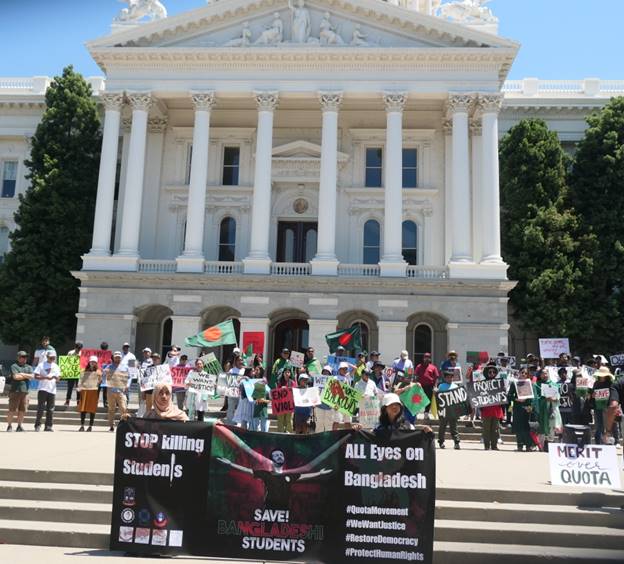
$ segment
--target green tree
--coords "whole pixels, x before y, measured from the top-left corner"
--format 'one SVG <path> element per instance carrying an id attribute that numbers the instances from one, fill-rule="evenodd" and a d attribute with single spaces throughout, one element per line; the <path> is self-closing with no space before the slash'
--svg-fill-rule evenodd
<path id="1" fill-rule="evenodd" d="M 587 291 L 585 284 L 593 272 L 592 253 L 594 242 L 591 236 L 582 233 L 579 219 L 567 203 L 568 190 L 566 182 L 568 160 L 555 133 L 549 130 L 545 122 L 536 118 L 522 121 L 510 130 L 500 143 L 502 248 L 504 257 L 509 264 L 509 277 L 519 282 L 509 296 L 517 318 L 526 330 L 533 331 L 544 337 L 569 336 L 575 339 L 575 346 L 583 348 L 580 340 L 584 338 L 583 305 Z"/>
<path id="2" fill-rule="evenodd" d="M 570 178 L 570 193 L 571 199 L 588 232 L 594 234 L 599 242 L 594 256 L 596 262 L 595 275 L 591 282 L 591 310 L 587 317 L 588 329 L 591 333 L 596 351 L 604 353 L 621 352 L 624 348 L 624 226 L 622 215 L 624 208 L 624 98 L 613 98 L 601 111 L 591 115 L 588 119 L 588 128 L 579 144 Z"/>
<path id="3" fill-rule="evenodd" d="M 81 256 L 89 249 L 95 205 L 101 138 L 99 117 L 90 86 L 70 65 L 52 82 L 45 95 L 46 109 L 32 139 L 30 160 L 25 163 L 29 170 L 30 188 L 19 198 L 20 204 L 15 216 L 17 227 L 10 237 L 12 247 L 0 271 L 0 339 L 32 348 L 44 334 L 52 337 L 52 343 L 61 343 L 73 338 L 75 331 L 75 314 L 78 303 L 78 283 L 69 272 L 81 268 Z"/>

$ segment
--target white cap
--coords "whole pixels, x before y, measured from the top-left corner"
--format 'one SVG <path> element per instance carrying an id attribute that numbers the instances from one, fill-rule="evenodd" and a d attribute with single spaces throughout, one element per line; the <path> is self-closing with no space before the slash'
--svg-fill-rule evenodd
<path id="1" fill-rule="evenodd" d="M 113 358 L 117 356 L 121 357 L 123 356 L 121 352 L 119 351 L 115 351 L 112 355 Z"/>
<path id="2" fill-rule="evenodd" d="M 130 347 L 130 344 L 128 342 L 124 342 L 122 346 L 122 348 L 125 347 Z"/>
<path id="3" fill-rule="evenodd" d="M 236 346 L 233 350 L 233 354 L 240 353 L 241 351 L 241 349 L 237 347 Z"/>
<path id="4" fill-rule="evenodd" d="M 385 407 L 397 403 L 401 404 L 401 401 L 398 395 L 394 393 L 389 393 L 384 395 L 382 402 L 382 406 Z"/>
<path id="5" fill-rule="evenodd" d="M 400 355 L 402 358 L 406 358 L 410 355 L 409 354 L 407 350 L 402 350 L 400 354 Z"/>
<path id="6" fill-rule="evenodd" d="M 145 347 L 142 352 L 147 352 L 151 354 L 152 352 L 152 351 L 149 347 Z"/>
<path id="7" fill-rule="evenodd" d="M 55 350 L 49 350 L 46 352 L 46 356 L 49 357 L 56 357 L 57 355 Z"/>
<path id="8" fill-rule="evenodd" d="M 332 367 L 329 365 L 325 365 L 322 369 L 322 371 L 326 371 L 330 373 L 330 375 L 333 371 Z"/>
<path id="9" fill-rule="evenodd" d="M 343 369 L 344 368 L 349 369 L 349 363 L 342 361 L 344 362 L 340 362 L 339 367 L 339 369 Z"/>
<path id="10" fill-rule="evenodd" d="M 95 356 L 90 356 L 89 358 L 89 362 L 94 362 L 98 363 L 98 357 L 94 355 Z"/>

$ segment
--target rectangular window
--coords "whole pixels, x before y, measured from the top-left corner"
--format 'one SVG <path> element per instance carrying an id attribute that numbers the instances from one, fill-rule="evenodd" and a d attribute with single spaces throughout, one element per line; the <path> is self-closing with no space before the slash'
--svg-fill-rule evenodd
<path id="1" fill-rule="evenodd" d="M 366 148 L 366 153 L 365 186 L 368 187 L 382 187 L 382 172 L 383 152 L 382 148 Z"/>
<path id="2" fill-rule="evenodd" d="M 239 147 L 224 147 L 223 172 L 223 185 L 228 186 L 234 186 L 239 184 L 240 149 Z"/>
<path id="3" fill-rule="evenodd" d="M 188 147 L 187 152 L 186 167 L 185 182 L 186 184 L 190 184 L 191 171 L 192 159 L 193 148 L 192 144 L 189 144 Z"/>
<path id="4" fill-rule="evenodd" d="M 2 169 L 2 198 L 13 198 L 15 195 L 17 172 L 17 161 L 4 161 Z"/>
<path id="5" fill-rule="evenodd" d="M 403 188 L 417 188 L 417 150 L 414 148 L 404 148 L 402 152 L 402 184 Z"/>

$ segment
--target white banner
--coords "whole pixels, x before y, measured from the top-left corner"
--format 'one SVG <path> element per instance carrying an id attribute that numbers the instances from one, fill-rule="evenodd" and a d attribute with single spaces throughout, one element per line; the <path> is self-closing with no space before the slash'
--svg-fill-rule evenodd
<path id="1" fill-rule="evenodd" d="M 289 359 L 290 364 L 294 367 L 298 368 L 302 368 L 304 364 L 305 354 L 297 351 L 291 351 Z"/>
<path id="2" fill-rule="evenodd" d="M 598 488 L 619 489 L 621 484 L 616 447 L 605 445 L 587 445 L 581 450 L 575 445 L 550 443 L 549 448 L 550 476 L 552 485 L 561 486 L 573 486 L 585 488 Z"/>
<path id="3" fill-rule="evenodd" d="M 568 355 L 570 354 L 569 342 L 569 338 L 540 338 L 539 340 L 540 356 L 545 359 L 554 359 L 559 358 L 560 354 L 564 353 Z"/>
<path id="4" fill-rule="evenodd" d="M 146 391 L 153 390 L 155 385 L 162 382 L 172 385 L 172 378 L 169 365 L 162 365 L 150 366 L 146 368 L 140 380 L 140 391 Z"/>
<path id="5" fill-rule="evenodd" d="M 310 407 L 320 405 L 321 403 L 319 388 L 315 387 L 310 387 L 306 388 L 294 388 L 293 393 L 295 406 L 300 407 Z"/>
<path id="6" fill-rule="evenodd" d="M 4 391 L 6 380 L 6 378 L 1 376 L 0 377 L 0 393 L 1 395 Z"/>

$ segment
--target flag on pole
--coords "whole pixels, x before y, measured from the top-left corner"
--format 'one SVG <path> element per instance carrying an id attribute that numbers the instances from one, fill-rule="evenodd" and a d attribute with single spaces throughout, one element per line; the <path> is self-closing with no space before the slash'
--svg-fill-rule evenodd
<path id="1" fill-rule="evenodd" d="M 185 338 L 185 345 L 191 347 L 217 347 L 223 345 L 237 344 L 234 326 L 232 320 L 228 320 L 224 322 L 208 328 L 196 335 Z"/>
<path id="2" fill-rule="evenodd" d="M 414 416 L 423 411 L 430 404 L 430 400 L 425 393 L 422 387 L 419 383 L 415 383 L 415 384 L 404 389 L 399 395 L 401 401 L 408 411 Z"/>
<path id="3" fill-rule="evenodd" d="M 361 350 L 361 338 L 359 325 L 356 325 L 348 329 L 339 331 L 325 335 L 325 339 L 328 345 L 330 353 L 334 353 L 339 346 L 345 347 L 345 349 L 358 351 Z"/>

